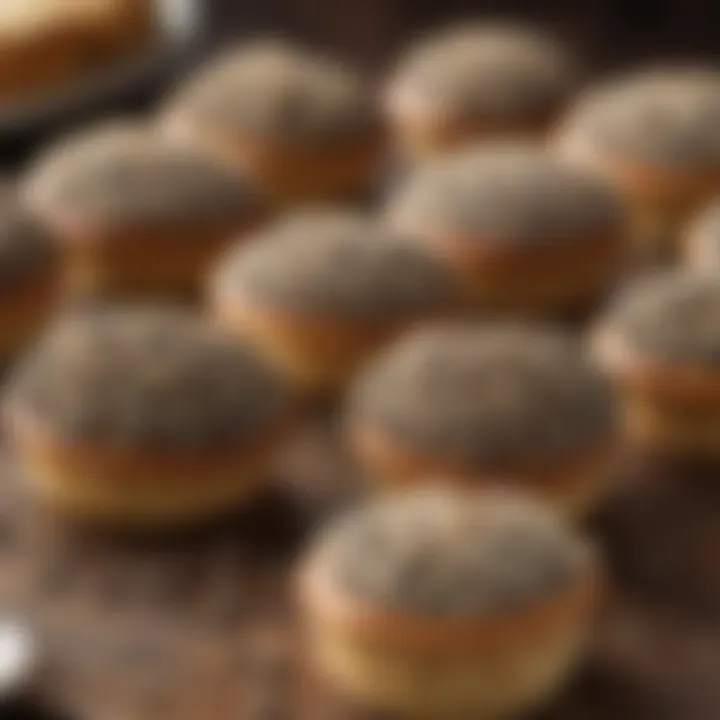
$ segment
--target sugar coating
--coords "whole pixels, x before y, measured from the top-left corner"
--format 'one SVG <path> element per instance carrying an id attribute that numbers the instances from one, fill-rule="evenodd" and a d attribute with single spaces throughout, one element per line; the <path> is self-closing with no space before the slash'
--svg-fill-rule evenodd
<path id="1" fill-rule="evenodd" d="M 236 294 L 268 306 L 327 317 L 390 321 L 449 311 L 455 303 L 457 293 L 451 272 L 412 243 L 377 220 L 350 212 L 334 211 L 301 212 L 261 233 L 230 255 L 220 268 L 216 279 L 219 286 L 230 296 Z"/>
<path id="2" fill-rule="evenodd" d="M 277 42 L 244 45 L 217 58 L 186 81 L 168 101 L 168 110 L 188 119 L 200 130 L 217 131 L 229 137 L 245 135 L 291 143 L 298 142 L 327 143 L 375 130 L 378 120 L 374 98 L 362 78 L 351 69 L 329 59 L 290 45 Z"/>
<path id="3" fill-rule="evenodd" d="M 489 491 L 477 496 L 445 488 L 429 488 L 378 501 L 350 512 L 330 525 L 318 540 L 317 549 L 324 573 L 335 586 L 355 600 L 385 609 L 430 616 L 489 615 L 523 609 L 555 597 L 587 573 L 592 563 L 590 549 L 544 507 L 517 495 Z"/>
<path id="4" fill-rule="evenodd" d="M 478 148 L 437 161 L 409 178 L 391 198 L 387 210 L 393 222 L 423 232 L 457 234 L 484 246 L 596 241 L 602 233 L 617 233 L 622 221 L 623 211 L 617 194 L 607 183 L 588 170 L 558 159 L 541 149 L 525 143 L 507 142 Z"/>
<path id="5" fill-rule="evenodd" d="M 180 310 L 131 308 L 87 308 L 59 320 L 20 367 L 11 382 L 7 403 L 51 431 L 75 440 L 108 445 L 151 447 L 240 447 L 261 437 L 281 422 L 290 407 L 286 389 L 251 351 Z"/>
<path id="6" fill-rule="evenodd" d="M 720 119 L 720 73 L 702 68 L 669 71 L 654 70 L 636 73 L 588 90 L 580 99 L 565 121 L 560 136 L 561 141 L 601 156 L 634 161 L 670 168 L 712 168 L 720 162 L 720 139 L 716 130 Z"/>
<path id="7" fill-rule="evenodd" d="M 443 112 L 458 113 L 484 119 L 535 117 L 542 119 L 544 115 L 557 109 L 570 93 L 575 81 L 571 61 L 562 45 L 552 38 L 532 29 L 510 25 L 468 24 L 446 30 L 414 45 L 400 62 L 393 82 L 398 91 L 418 98 L 419 102 Z"/>
<path id="8" fill-rule="evenodd" d="M 80 223 L 86 219 L 112 227 L 122 228 L 144 225 L 167 225 L 183 228 L 189 223 L 193 225 L 237 222 L 258 208 L 258 195 L 244 178 L 197 150 L 176 144 L 158 136 L 147 127 L 130 123 L 111 123 L 71 135 L 41 154 L 29 169 L 25 184 L 27 196 L 44 210 L 76 218 Z"/>
<path id="9" fill-rule="evenodd" d="M 611 394 L 604 379 L 592 367 L 577 341 L 550 327 L 508 323 L 447 326 L 417 331 L 402 339 L 373 362 L 357 381 L 350 396 L 349 423 L 372 429 L 408 450 L 427 458 L 455 464 L 473 471 L 503 470 L 538 460 L 557 460 L 599 447 L 611 437 L 614 422 Z"/>
<path id="10" fill-rule="evenodd" d="M 56 244 L 45 228 L 25 209 L 19 203 L 14 190 L 4 187 L 0 192 L 0 287 L 7 287 L 31 278 L 53 267 L 58 259 Z"/>
<path id="11" fill-rule="evenodd" d="M 720 368 L 720 277 L 709 274 L 698 274 L 681 271 L 661 271 L 635 282 L 618 295 L 607 310 L 603 323 L 608 332 L 621 338 L 623 343 L 633 350 L 653 360 L 715 368 Z"/>

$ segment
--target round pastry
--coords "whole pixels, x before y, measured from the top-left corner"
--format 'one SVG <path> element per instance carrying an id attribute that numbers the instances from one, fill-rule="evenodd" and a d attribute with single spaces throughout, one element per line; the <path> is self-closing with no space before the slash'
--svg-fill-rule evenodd
<path id="1" fill-rule="evenodd" d="M 379 346 L 393 338 L 409 326 L 454 312 L 459 295 L 451 272 L 439 262 L 378 221 L 349 212 L 325 210 L 297 214 L 260 233 L 253 242 L 224 258 L 211 281 L 211 303 L 216 317 L 236 332 L 251 339 L 302 392 L 323 393 L 341 388 L 360 363 Z"/>
<path id="2" fill-rule="evenodd" d="M 55 240 L 19 203 L 14 190 L 4 187 L 0 192 L 0 366 L 5 366 L 39 331 L 52 312 L 58 294 L 60 274 L 60 266 Z"/>
<path id="3" fill-rule="evenodd" d="M 93 297 L 186 297 L 195 294 L 209 265 L 228 242 L 263 218 L 263 202 L 243 178 L 196 149 L 187 148 L 166 140 L 139 124 L 118 122 L 79 132 L 40 155 L 25 177 L 24 191 L 28 204 L 58 236 L 67 252 L 70 290 L 76 294 Z"/>
<path id="4" fill-rule="evenodd" d="M 595 301 L 616 277 L 624 261 L 624 211 L 613 189 L 590 171 L 559 160 L 540 149 L 524 143 L 504 143 L 442 158 L 410 176 L 390 200 L 387 210 L 391 224 L 428 245 L 453 267 L 464 281 L 479 312 L 539 315 L 574 312 Z"/>
<path id="5" fill-rule="evenodd" d="M 506 323 L 480 325 L 453 325 L 422 330 L 405 336 L 374 361 L 357 380 L 350 394 L 347 421 L 349 444 L 370 475 L 387 486 L 424 482 L 437 475 L 464 483 L 511 483 L 539 494 L 572 516 L 588 512 L 602 494 L 614 456 L 615 427 L 611 393 L 604 379 L 592 368 L 575 339 L 548 327 Z"/>
<path id="6" fill-rule="evenodd" d="M 610 178 L 622 192 L 632 209 L 633 232 L 638 249 L 645 253 L 662 255 L 673 250 L 681 227 L 692 212 L 720 190 L 720 143 L 717 136 L 717 123 L 720 116 L 720 73 L 698 69 L 667 72 L 656 70 L 632 75 L 591 90 L 579 100 L 559 129 L 556 140 L 557 148 L 567 156 L 589 164 Z"/>
<path id="7" fill-rule="evenodd" d="M 601 586 L 599 566 L 591 549 L 542 506 L 522 496 L 488 491 L 475 494 L 444 488 L 427 488 L 397 495 L 355 510 L 335 521 L 312 546 L 300 569 L 299 591 L 312 662 L 319 675 L 359 703 L 413 717 L 507 717 L 545 702 L 563 683 L 584 650 Z"/>
<path id="8" fill-rule="evenodd" d="M 633 284 L 613 302 L 594 333 L 592 344 L 597 361 L 617 383 L 623 394 L 625 429 L 632 444 L 658 453 L 707 459 L 720 458 L 720 276 L 710 273 L 668 272 L 655 273 Z"/>
<path id="9" fill-rule="evenodd" d="M 281 382 L 250 350 L 178 310 L 131 307 L 77 311 L 59 321 L 41 341 L 33 354 L 20 366 L 10 386 L 5 408 L 9 440 L 27 469 L 28 482 L 40 498 L 62 510 L 93 520 L 152 525 L 192 519 L 231 508 L 251 496 L 261 485 L 266 466 L 289 428 L 292 412 L 290 396 Z"/>
<path id="10" fill-rule="evenodd" d="M 397 143 L 403 154 L 416 159 L 428 157 L 474 140 L 511 136 L 534 137 L 543 135 L 565 104 L 575 86 L 572 60 L 558 42 L 533 29 L 509 25 L 470 24 L 448 30 L 412 46 L 400 63 L 387 89 L 385 105 Z"/>
<path id="11" fill-rule="evenodd" d="M 687 266 L 696 270 L 707 270 L 716 273 L 720 268 L 720 200 L 715 200 L 694 218 L 684 233 L 683 243 L 684 261 Z"/>
<path id="12" fill-rule="evenodd" d="M 348 199 L 369 189 L 379 162 L 384 144 L 374 100 L 361 79 L 352 71 L 331 61 L 283 44 L 261 44 L 243 47 L 216 60 L 187 81 L 168 102 L 163 114 L 164 127 L 170 132 L 185 139 L 199 142 L 226 160 L 232 160 L 281 206 L 310 202 Z"/>

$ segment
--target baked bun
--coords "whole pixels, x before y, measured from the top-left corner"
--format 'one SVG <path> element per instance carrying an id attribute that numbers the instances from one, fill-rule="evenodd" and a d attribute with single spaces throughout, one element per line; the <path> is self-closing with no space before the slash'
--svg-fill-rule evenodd
<path id="1" fill-rule="evenodd" d="M 251 351 L 182 311 L 166 309 L 101 308 L 81 310 L 61 319 L 41 341 L 32 355 L 21 365 L 11 383 L 5 407 L 9 438 L 27 469 L 28 482 L 41 500 L 81 516 L 120 523 L 153 525 L 191 519 L 231 508 L 257 491 L 272 452 L 277 449 L 290 423 L 291 400 L 284 386 Z"/>
<path id="2" fill-rule="evenodd" d="M 556 144 L 559 151 L 572 158 L 587 163 L 609 177 L 623 193 L 633 210 L 634 232 L 639 249 L 655 254 L 673 250 L 677 242 L 679 230 L 690 214 L 720 190 L 720 144 L 717 139 L 717 121 L 720 116 L 720 72 L 700 69 L 656 70 L 636 73 L 591 89 L 580 98 L 558 130 Z"/>
<path id="3" fill-rule="evenodd" d="M 320 676 L 363 705 L 413 716 L 454 717 L 505 717 L 533 709 L 560 687 L 583 650 L 600 586 L 599 567 L 589 547 L 542 506 L 520 495 L 486 491 L 475 494 L 450 489 L 426 488 L 384 499 L 342 516 L 321 533 L 301 565 L 299 589 L 311 660 Z"/>
<path id="4" fill-rule="evenodd" d="M 576 84 L 574 63 L 564 47 L 554 39 L 535 29 L 513 24 L 465 24 L 449 29 L 414 44 L 402 58 L 386 90 L 386 112 L 395 131 L 395 139 L 404 155 L 417 159 L 428 157 L 475 141 L 511 136 L 530 137 L 542 136 L 564 107 Z"/>
<path id="5" fill-rule="evenodd" d="M 23 188 L 28 204 L 60 238 L 68 253 L 70 289 L 76 294 L 94 297 L 183 297 L 195 294 L 207 268 L 228 242 L 258 222 L 264 215 L 263 201 L 246 180 L 197 149 L 180 146 L 161 137 L 140 123 L 119 121 L 76 133 L 45 152 L 28 169 Z"/>
<path id="6" fill-rule="evenodd" d="M 654 452 L 703 459 L 718 459 L 720 444 L 720 276 L 685 272 L 661 272 L 639 280 L 618 296 L 598 323 L 593 339 L 593 346 L 598 362 L 617 383 L 624 396 L 626 431 L 632 443 Z"/>
<path id="7" fill-rule="evenodd" d="M 242 47 L 219 57 L 186 81 L 167 102 L 161 121 L 168 132 L 188 140 L 197 142 L 238 166 L 280 206 L 348 199 L 369 189 L 379 161 L 383 145 L 375 100 L 362 79 L 353 71 L 335 62 L 294 47 L 278 43 L 261 43 Z"/>
<path id="8" fill-rule="evenodd" d="M 614 454 L 614 420 L 611 394 L 606 382 L 590 365 L 580 347 L 571 337 L 549 327 L 499 323 L 483 325 L 452 325 L 410 333 L 376 359 L 357 380 L 350 392 L 347 423 L 349 443 L 370 475 L 389 487 L 420 482 L 439 476 L 465 484 L 512 483 L 539 494 L 573 516 L 588 511 L 601 496 Z"/>
<path id="9" fill-rule="evenodd" d="M 46 230 L 19 202 L 14 188 L 9 185 L 0 187 L 0 366 L 5 366 L 38 333 L 51 314 L 58 295 L 60 272 L 59 257 L 55 240 Z"/>
<path id="10" fill-rule="evenodd" d="M 327 210 L 295 214 L 255 236 L 251 242 L 226 257 L 219 265 L 210 283 L 211 304 L 216 318 L 240 335 L 250 338 L 302 392 L 323 393 L 340 389 L 367 356 L 410 326 L 448 315 L 456 309 L 459 296 L 452 273 L 433 257 L 375 219 L 350 212 Z"/>
<path id="11" fill-rule="evenodd" d="M 540 316 L 572 313 L 595 301 L 615 279 L 624 261 L 625 219 L 622 205 L 613 188 L 589 170 L 563 161 L 530 144 L 512 142 L 478 148 L 433 162 L 403 182 L 387 204 L 389 223 L 424 243 L 454 268 L 467 287 L 473 303 L 480 312 Z"/>
<path id="12" fill-rule="evenodd" d="M 54 0 L 3 0 L 0 4 L 0 107 L 11 107 L 20 103 L 39 100 L 46 93 L 56 93 L 64 87 L 86 77 L 92 77 L 127 53 L 145 44 L 156 28 L 152 0 L 73 0 L 69 2 Z"/>

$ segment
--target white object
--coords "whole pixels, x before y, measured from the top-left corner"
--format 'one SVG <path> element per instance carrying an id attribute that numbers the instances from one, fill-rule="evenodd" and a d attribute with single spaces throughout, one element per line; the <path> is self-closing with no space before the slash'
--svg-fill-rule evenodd
<path id="1" fill-rule="evenodd" d="M 33 672 L 36 659 L 35 649 L 33 639 L 27 628 L 15 622 L 0 619 L 0 697 L 5 697 L 24 685 Z"/>

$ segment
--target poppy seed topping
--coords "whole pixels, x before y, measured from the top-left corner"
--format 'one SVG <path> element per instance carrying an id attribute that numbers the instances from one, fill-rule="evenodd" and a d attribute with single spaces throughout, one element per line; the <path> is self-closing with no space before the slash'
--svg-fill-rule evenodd
<path id="1" fill-rule="evenodd" d="M 352 511 L 329 526 L 318 540 L 317 552 L 329 581 L 353 599 L 386 609 L 433 617 L 482 616 L 524 609 L 557 596 L 585 575 L 592 565 L 592 554 L 589 547 L 574 535 L 549 511 L 542 506 L 512 493 L 488 492 L 475 496 L 446 488 L 425 488 L 379 501 Z"/>
<path id="2" fill-rule="evenodd" d="M 548 327 L 508 323 L 451 326 L 419 331 L 406 336 L 371 363 L 355 384 L 349 403 L 349 424 L 378 432 L 408 451 L 472 470 L 506 469 L 534 460 L 557 459 L 593 450 L 611 439 L 615 425 L 611 389 L 585 356 L 578 342 L 561 332 Z"/>
<path id="3" fill-rule="evenodd" d="M 350 213 L 326 211 L 299 214 L 265 231 L 230 255 L 218 270 L 217 281 L 230 298 L 236 293 L 270 307 L 333 318 L 396 322 L 450 310 L 456 299 L 455 284 L 451 272 L 402 236 L 375 220 Z"/>
<path id="4" fill-rule="evenodd" d="M 138 308 L 80 310 L 61 320 L 51 329 L 19 369 L 10 386 L 9 404 L 61 437 L 84 442 L 147 448 L 242 446 L 263 437 L 287 417 L 290 401 L 284 386 L 251 351 L 180 310 Z"/>

